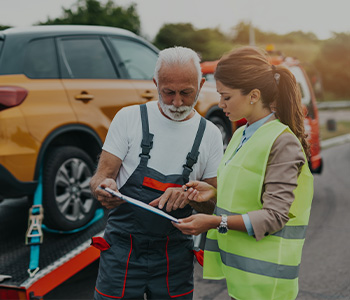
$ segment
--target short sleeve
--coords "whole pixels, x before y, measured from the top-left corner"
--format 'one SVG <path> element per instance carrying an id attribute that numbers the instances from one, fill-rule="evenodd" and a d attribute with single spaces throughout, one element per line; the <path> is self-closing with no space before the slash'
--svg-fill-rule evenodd
<path id="1" fill-rule="evenodd" d="M 208 159 L 203 175 L 202 180 L 210 178 L 217 177 L 217 170 L 222 158 L 223 154 L 223 146 L 222 135 L 219 129 L 214 125 L 208 121 L 207 120 L 207 125 L 210 129 L 210 133 L 208 137 L 209 141 L 210 141 L 209 146 L 209 155 Z"/>
<path id="2" fill-rule="evenodd" d="M 111 123 L 102 149 L 118 157 L 123 161 L 128 151 L 128 122 L 130 119 L 131 108 L 123 108 L 116 114 Z"/>

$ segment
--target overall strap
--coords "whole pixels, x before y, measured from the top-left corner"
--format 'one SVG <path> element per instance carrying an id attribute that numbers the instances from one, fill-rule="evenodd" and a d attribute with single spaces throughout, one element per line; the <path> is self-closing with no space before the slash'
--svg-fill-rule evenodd
<path id="1" fill-rule="evenodd" d="M 185 182 L 186 184 L 189 180 L 189 176 L 190 174 L 193 170 L 193 165 L 197 162 L 199 154 L 198 150 L 202 140 L 206 126 L 206 121 L 202 116 L 200 122 L 200 123 L 197 131 L 195 140 L 191 150 L 188 154 L 186 158 L 186 164 L 183 165 L 183 172 L 182 174 Z"/>
<path id="2" fill-rule="evenodd" d="M 139 155 L 141 159 L 140 164 L 146 166 L 150 157 L 149 153 L 153 146 L 153 134 L 149 133 L 149 126 L 147 110 L 146 104 L 142 104 L 141 106 L 140 104 L 140 109 L 142 125 L 142 134 L 143 136 L 141 144 L 142 151 Z"/>

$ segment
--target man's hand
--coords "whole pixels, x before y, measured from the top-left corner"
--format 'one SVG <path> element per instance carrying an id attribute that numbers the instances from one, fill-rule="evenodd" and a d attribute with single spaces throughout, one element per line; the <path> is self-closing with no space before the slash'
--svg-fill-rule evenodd
<path id="1" fill-rule="evenodd" d="M 125 202 L 120 199 L 99 188 L 99 186 L 106 188 L 107 187 L 113 190 L 117 191 L 116 178 L 122 163 L 122 160 L 114 155 L 107 152 L 103 150 L 99 159 L 98 167 L 96 172 L 90 181 L 90 188 L 94 196 L 102 205 L 108 209 L 114 208 Z"/>
<path id="2" fill-rule="evenodd" d="M 181 188 L 168 188 L 160 197 L 156 199 L 149 203 L 149 205 L 156 207 L 158 206 L 159 209 L 162 209 L 166 204 L 166 210 L 167 212 L 171 212 L 172 210 L 176 210 L 180 208 L 184 208 L 189 202 L 188 197 L 188 193 L 186 192 Z"/>
<path id="3" fill-rule="evenodd" d="M 108 209 L 112 209 L 119 206 L 120 205 L 126 202 L 119 198 L 112 195 L 106 191 L 105 191 L 98 186 L 95 190 L 94 194 L 97 199 L 101 204 L 103 206 Z M 110 178 L 107 178 L 101 182 L 100 186 L 104 188 L 109 188 L 113 190 L 118 192 L 117 187 L 115 180 L 114 180 Z"/>

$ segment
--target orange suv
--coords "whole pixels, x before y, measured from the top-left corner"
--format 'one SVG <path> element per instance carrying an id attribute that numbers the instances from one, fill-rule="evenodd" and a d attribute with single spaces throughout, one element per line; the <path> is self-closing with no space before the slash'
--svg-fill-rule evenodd
<path id="1" fill-rule="evenodd" d="M 308 135 L 308 140 L 310 147 L 311 157 L 309 161 L 310 170 L 314 173 L 322 173 L 323 161 L 321 155 L 318 112 L 316 98 L 311 84 L 305 71 L 300 63 L 297 59 L 290 57 L 285 57 L 279 52 L 272 50 L 267 52 L 270 54 L 270 62 L 275 65 L 284 65 L 293 73 L 300 88 L 302 96 L 302 102 L 305 113 L 305 118 L 304 122 L 305 130 Z M 202 62 L 201 65 L 203 75 L 208 82 L 215 82 L 214 75 L 218 60 L 214 61 L 210 61 Z M 234 124 L 233 125 L 233 131 L 238 127 L 245 124 L 247 120 L 243 119 Z"/>
<path id="2" fill-rule="evenodd" d="M 98 26 L 37 26 L 21 29 L 17 28 L 0 31 L 0 199 L 27 196 L 32 199 L 39 182 L 43 188 L 44 221 L 49 227 L 64 230 L 71 230 L 82 226 L 91 220 L 98 204 L 89 190 L 89 181 L 94 171 L 99 154 L 111 121 L 118 110 L 127 105 L 139 104 L 158 99 L 156 87 L 152 81 L 154 68 L 158 55 L 158 49 L 133 33 L 122 29 Z M 205 85 L 200 94 L 196 108 L 199 113 L 215 123 L 227 124 L 227 120 L 218 106 L 219 96 L 213 86 Z"/>

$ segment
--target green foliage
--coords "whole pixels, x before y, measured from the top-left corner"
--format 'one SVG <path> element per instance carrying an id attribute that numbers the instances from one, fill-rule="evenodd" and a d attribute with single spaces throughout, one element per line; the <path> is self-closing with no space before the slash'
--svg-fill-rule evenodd
<path id="1" fill-rule="evenodd" d="M 195 29 L 191 23 L 180 23 L 176 24 L 164 24 L 154 39 L 154 44 L 160 49 L 176 46 L 190 47 L 201 55 L 202 60 L 214 60 L 220 58 L 224 52 L 228 51 L 232 48 L 232 44 L 226 36 L 217 29 L 209 29 L 209 28 L 198 30 Z"/>
<path id="2" fill-rule="evenodd" d="M 285 56 L 296 57 L 303 65 L 313 63 L 315 59 L 320 51 L 321 47 L 321 43 L 302 42 L 304 43 L 293 43 L 289 44 L 285 43 L 274 43 L 275 49 L 277 49 L 282 52 Z M 266 43 L 261 45 L 262 48 L 266 47 Z"/>
<path id="3" fill-rule="evenodd" d="M 299 43 L 297 44 L 306 43 L 314 43 L 318 41 L 316 35 L 312 33 L 305 33 L 301 31 L 297 31 L 282 35 L 276 33 L 270 32 L 264 32 L 255 27 L 254 26 L 255 40 L 256 44 L 292 44 Z M 233 28 L 232 33 L 233 37 L 232 42 L 238 44 L 249 44 L 249 39 L 251 23 L 240 22 Z"/>
<path id="4" fill-rule="evenodd" d="M 63 16 L 53 19 L 48 18 L 47 22 L 39 22 L 40 25 L 76 24 L 85 25 L 99 25 L 123 28 L 138 34 L 140 33 L 140 19 L 136 11 L 136 5 L 132 4 L 126 8 L 116 6 L 112 0 L 108 0 L 104 7 L 98 0 L 78 0 L 74 6 L 70 9 L 63 8 Z"/>
<path id="5" fill-rule="evenodd" d="M 10 28 L 10 26 L 8 26 L 0 25 L 0 30 L 4 30 L 8 28 Z"/>
<path id="6" fill-rule="evenodd" d="M 350 84 L 349 86 L 350 78 L 350 33 L 334 33 L 332 38 L 325 41 L 315 62 L 315 66 L 321 73 L 325 90 L 338 96 L 339 97 L 350 97 Z"/>
<path id="7" fill-rule="evenodd" d="M 274 44 L 276 49 L 288 56 L 296 57 L 302 62 L 311 78 L 315 77 L 320 78 L 317 82 L 323 81 L 325 95 L 332 95 L 336 98 L 343 97 L 350 98 L 350 34 L 340 33 L 335 33 L 332 39 L 324 41 L 319 41 L 314 33 L 297 31 L 282 35 L 272 32 L 264 32 L 254 27 L 255 44 L 262 48 L 269 44 Z M 201 55 L 202 61 L 219 59 L 223 54 L 240 45 L 248 45 L 251 23 L 241 22 L 232 28 L 231 34 L 224 34 L 218 29 L 207 28 L 198 30 L 190 23 L 166 24 L 161 27 L 153 42 L 160 49 L 175 46 L 183 46 L 191 48 Z M 97 0 L 78 0 L 70 9 L 62 8 L 63 12 L 62 17 L 47 20 L 38 24 L 71 24 L 100 25 L 125 28 L 139 35 L 141 26 L 139 17 L 136 10 L 136 3 L 125 8 L 115 5 L 113 0 L 108 0 L 105 6 Z M 9 26 L 0 26 L 1 31 Z"/>
<path id="8" fill-rule="evenodd" d="M 237 44 L 248 45 L 249 43 L 250 25 L 249 23 L 241 22 L 234 27 L 233 28 L 233 34 L 232 34 L 234 37 L 232 41 L 233 42 Z M 255 34 L 257 35 L 257 31 Z"/>

